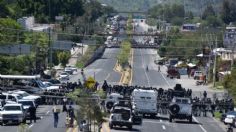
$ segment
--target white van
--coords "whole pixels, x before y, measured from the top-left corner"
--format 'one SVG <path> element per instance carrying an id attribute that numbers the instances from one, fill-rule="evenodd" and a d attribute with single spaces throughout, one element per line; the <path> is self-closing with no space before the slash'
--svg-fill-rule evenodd
<path id="1" fill-rule="evenodd" d="M 138 113 L 143 114 L 147 114 L 154 117 L 155 115 L 156 117 L 157 111 L 157 92 L 153 90 L 146 90 L 140 89 L 136 89 L 132 92 L 131 101 L 133 110 Z"/>

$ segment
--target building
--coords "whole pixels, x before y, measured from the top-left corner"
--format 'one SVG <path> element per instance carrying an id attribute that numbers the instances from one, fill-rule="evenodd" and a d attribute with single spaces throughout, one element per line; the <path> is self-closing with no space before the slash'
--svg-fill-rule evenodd
<path id="1" fill-rule="evenodd" d="M 213 50 L 214 54 L 215 52 L 219 55 L 217 56 L 220 56 L 222 60 L 232 60 L 232 57 L 235 59 L 236 57 L 235 53 L 233 56 L 232 55 L 232 50 L 227 49 L 223 48 L 217 48 Z"/>
<path id="2" fill-rule="evenodd" d="M 24 17 L 17 19 L 17 21 L 24 29 L 31 30 L 29 29 L 33 28 L 35 21 L 33 16 L 29 17 Z"/>
<path id="3" fill-rule="evenodd" d="M 31 17 L 24 17 L 17 19 L 17 21 L 24 29 L 29 30 L 41 32 L 48 32 L 49 28 L 53 29 L 54 25 L 52 24 L 39 24 L 35 23 L 35 20 L 33 16 L 29 16 Z"/>
<path id="4" fill-rule="evenodd" d="M 183 24 L 181 28 L 181 31 L 185 32 L 186 31 L 196 31 L 198 26 L 196 25 L 198 24 Z"/>
<path id="5" fill-rule="evenodd" d="M 227 26 L 224 34 L 224 39 L 223 43 L 225 48 L 233 50 L 232 49 L 234 48 L 235 51 L 234 45 L 236 44 L 236 27 L 230 26 L 228 28 Z"/>

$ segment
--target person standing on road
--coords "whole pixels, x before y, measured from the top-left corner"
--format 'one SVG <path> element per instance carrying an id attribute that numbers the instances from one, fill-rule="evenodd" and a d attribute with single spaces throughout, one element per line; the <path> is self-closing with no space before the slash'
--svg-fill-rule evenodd
<path id="1" fill-rule="evenodd" d="M 30 118 L 30 122 L 31 124 L 33 119 L 35 124 L 36 122 L 36 109 L 32 104 L 29 108 Z"/>
<path id="2" fill-rule="evenodd" d="M 161 72 L 160 67 L 160 65 L 158 65 L 158 72 Z"/>
<path id="3" fill-rule="evenodd" d="M 207 98 L 207 92 L 205 90 L 203 94 L 204 98 Z"/>
<path id="4" fill-rule="evenodd" d="M 66 108 L 67 103 L 67 99 L 64 95 L 63 102 L 63 107 L 62 112 L 67 112 L 67 106 Z"/>
<path id="5" fill-rule="evenodd" d="M 74 119 L 75 117 L 74 110 L 70 104 L 68 111 L 68 113 L 70 120 L 70 127 L 73 127 Z"/>
<path id="6" fill-rule="evenodd" d="M 56 106 L 53 107 L 53 111 L 54 123 L 54 128 L 57 128 L 59 117 L 59 112 L 56 107 Z"/>

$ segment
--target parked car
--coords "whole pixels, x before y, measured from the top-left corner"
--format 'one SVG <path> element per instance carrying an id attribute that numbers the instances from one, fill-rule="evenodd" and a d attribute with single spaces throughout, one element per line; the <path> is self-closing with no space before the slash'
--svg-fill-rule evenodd
<path id="1" fill-rule="evenodd" d="M 16 103 L 12 104 L 5 104 L 5 105 L 2 110 L 1 112 L 0 110 L 0 123 L 3 125 L 10 123 L 17 123 L 17 124 L 21 123 L 25 123 L 26 121 L 26 111 L 24 109 L 22 104 L 19 104 Z"/>
<path id="2" fill-rule="evenodd" d="M 194 74 L 193 78 L 196 80 L 199 80 L 200 76 L 204 75 L 203 74 L 202 71 L 195 71 Z"/>
<path id="3" fill-rule="evenodd" d="M 54 85 L 61 85 L 61 82 L 59 80 L 55 79 L 49 79 L 48 82 L 52 83 Z"/>
<path id="4" fill-rule="evenodd" d="M 69 80 L 69 74 L 66 72 L 62 72 L 59 76 L 59 80 Z"/>
<path id="5" fill-rule="evenodd" d="M 179 71 L 175 68 L 168 68 L 167 73 L 167 77 L 170 77 L 171 79 L 175 78 L 180 79 L 180 75 Z"/>
<path id="6" fill-rule="evenodd" d="M 73 70 L 69 67 L 65 67 L 64 72 L 66 72 L 71 75 L 72 73 L 73 75 Z"/>
<path id="7" fill-rule="evenodd" d="M 24 98 L 20 95 L 13 93 L 9 93 L 5 92 L 0 94 L 0 99 L 5 100 L 6 103 L 14 103 L 19 102 L 17 101 L 21 99 Z"/>
<path id="8" fill-rule="evenodd" d="M 220 119 L 223 123 L 225 120 L 225 119 L 228 115 L 232 115 L 236 117 L 236 111 L 229 111 L 229 112 L 222 114 Z"/>
<path id="9" fill-rule="evenodd" d="M 35 104 L 36 102 L 36 108 L 40 103 L 41 105 L 41 97 L 37 95 L 32 95 L 24 91 L 17 90 L 15 91 L 11 91 L 16 94 L 21 95 L 23 100 L 34 100 Z"/>

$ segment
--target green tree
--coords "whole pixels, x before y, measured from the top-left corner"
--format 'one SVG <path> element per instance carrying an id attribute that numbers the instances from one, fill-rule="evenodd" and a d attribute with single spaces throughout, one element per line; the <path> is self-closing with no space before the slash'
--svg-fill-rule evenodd
<path id="1" fill-rule="evenodd" d="M 223 21 L 225 22 L 223 23 L 230 24 L 228 23 L 232 22 L 236 21 L 236 5 L 234 1 L 230 0 L 224 0 L 223 5 L 221 16 Z"/>
<path id="2" fill-rule="evenodd" d="M 64 52 L 60 52 L 58 55 L 58 59 L 59 61 L 62 65 L 63 66 L 65 67 L 68 62 L 68 61 L 70 57 L 70 53 L 68 52 L 62 51 Z"/>
<path id="3" fill-rule="evenodd" d="M 14 20 L 10 18 L 0 18 L 0 45 L 3 44 L 13 44 L 17 43 L 18 38 L 17 37 L 18 34 L 20 37 L 21 33 L 20 34 L 19 29 L 21 29 L 21 26 Z"/>
<path id="4" fill-rule="evenodd" d="M 75 101 L 76 103 L 80 108 L 77 112 L 78 114 L 79 112 L 78 119 L 83 120 L 81 119 L 86 119 L 88 120 L 88 124 L 91 124 L 93 119 L 94 121 L 95 119 L 95 124 L 93 125 L 98 125 L 105 121 L 104 120 L 103 117 L 105 117 L 105 115 L 102 111 L 98 104 L 99 104 L 97 99 L 96 101 L 96 98 L 93 98 L 92 94 L 93 92 L 88 89 L 85 88 L 81 89 L 76 89 L 73 93 L 69 93 L 67 96 Z"/>
<path id="5" fill-rule="evenodd" d="M 216 14 L 214 10 L 212 5 L 208 5 L 204 11 L 202 15 L 202 19 L 204 19 L 204 20 L 208 18 L 206 17 L 215 16 L 216 16 Z"/>
<path id="6" fill-rule="evenodd" d="M 207 24 L 208 25 L 212 27 L 218 27 L 222 25 L 222 23 L 220 19 L 216 16 L 209 16 L 206 18 Z"/>

